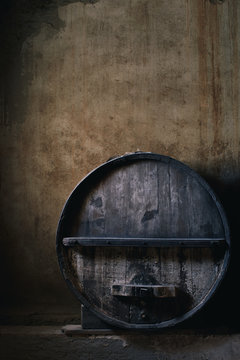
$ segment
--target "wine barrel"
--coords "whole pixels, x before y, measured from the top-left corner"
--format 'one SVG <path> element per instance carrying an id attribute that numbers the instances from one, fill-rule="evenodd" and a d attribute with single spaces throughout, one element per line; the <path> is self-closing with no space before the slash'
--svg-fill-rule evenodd
<path id="1" fill-rule="evenodd" d="M 174 325 L 190 317 L 203 307 L 216 290 L 226 271 L 229 260 L 230 246 L 229 228 L 223 209 L 212 190 L 202 177 L 182 163 L 169 157 L 152 153 L 137 152 L 115 158 L 103 164 L 86 176 L 75 188 L 66 202 L 59 221 L 57 235 L 57 251 L 60 267 L 67 284 L 84 306 L 101 319 L 111 325 L 123 328 L 144 329 L 156 329 Z"/>

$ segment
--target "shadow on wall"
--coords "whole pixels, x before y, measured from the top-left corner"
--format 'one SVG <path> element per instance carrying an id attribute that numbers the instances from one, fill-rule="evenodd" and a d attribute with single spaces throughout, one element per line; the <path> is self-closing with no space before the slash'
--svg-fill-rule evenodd
<path id="1" fill-rule="evenodd" d="M 48 37 L 54 36 L 66 25 L 59 17 L 58 11 L 59 7 L 69 4 L 79 2 L 87 6 L 92 6 L 100 0 L 30 0 L 0 0 L 0 46 L 1 50 L 0 63 L 0 97 L 2 95 L 4 100 L 0 99 L 1 105 L 3 109 L 0 115 L 0 125 L 9 126 L 16 122 L 21 123 L 24 121 L 25 109 L 24 103 L 19 105 L 16 112 L 13 105 L 18 97 L 18 93 L 27 94 L 27 81 L 22 82 L 21 70 L 22 62 L 21 55 L 21 50 L 25 40 L 37 35 L 40 31 L 43 23 L 48 26 Z M 4 97 L 1 93 L 3 91 Z"/>
<path id="2" fill-rule="evenodd" d="M 19 1 L 11 0 L 1 0 L 0 5 L 0 18 L 2 21 L 2 25 L 9 25 L 13 20 L 16 26 L 22 23 L 22 29 L 28 30 L 28 34 L 34 32 L 40 28 L 39 23 L 48 23 L 55 27 L 64 24 L 59 22 L 58 13 L 58 8 L 72 3 L 80 2 L 86 5 L 96 3 L 100 0 L 43 0 L 45 1 L 37 0 L 17 0 Z M 18 33 L 18 40 L 23 35 L 20 30 Z M 28 16 L 34 14 L 34 22 L 32 17 Z"/>
<path id="3" fill-rule="evenodd" d="M 205 173 L 204 177 L 215 192 L 219 199 L 225 211 L 229 223 L 231 242 L 231 254 L 230 263 L 225 277 L 221 285 L 212 298 L 207 304 L 193 319 L 189 320 L 189 326 L 194 327 L 227 328 L 231 331 L 239 331 L 240 316 L 239 295 L 238 282 L 239 284 L 240 256 L 240 221 L 239 217 L 240 211 L 240 178 L 233 181 L 225 182 L 213 177 L 208 177 Z"/>

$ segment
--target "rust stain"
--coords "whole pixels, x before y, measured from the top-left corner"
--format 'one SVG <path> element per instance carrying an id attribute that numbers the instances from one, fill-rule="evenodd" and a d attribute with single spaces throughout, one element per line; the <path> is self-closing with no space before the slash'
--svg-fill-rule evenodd
<path id="1" fill-rule="evenodd" d="M 189 0 L 186 0 L 186 33 L 188 37 L 189 40 L 190 38 L 190 7 Z"/>
<path id="2" fill-rule="evenodd" d="M 219 34 L 218 11 L 218 6 L 210 6 L 210 18 L 211 20 L 209 24 L 209 37 L 211 44 L 211 85 L 212 107 L 212 119 L 213 135 L 212 152 L 213 156 L 217 156 L 221 154 L 223 150 L 221 146 L 221 133 L 222 111 L 222 93 L 221 76 L 220 67 L 219 44 Z"/>
<path id="3" fill-rule="evenodd" d="M 231 75 L 232 81 L 232 107 L 233 111 L 234 131 L 233 143 L 234 147 L 233 151 L 236 152 L 236 165 L 240 164 L 239 163 L 239 138 L 240 134 L 239 119 L 239 51 L 238 40 L 239 42 L 238 33 L 238 18 L 239 14 L 238 7 L 238 2 L 234 1 L 228 3 L 229 23 L 229 43 L 232 44 L 232 77 Z"/>
<path id="4" fill-rule="evenodd" d="M 208 89 L 207 66 L 207 15 L 206 4 L 205 0 L 201 0 L 197 2 L 198 10 L 198 46 L 199 68 L 198 67 L 199 75 L 199 117 L 200 139 L 200 145 L 199 154 L 203 162 L 207 162 L 207 153 L 205 147 L 206 140 L 207 134 L 208 106 Z"/>
<path id="5" fill-rule="evenodd" d="M 209 3 L 203 0 L 198 2 L 198 32 L 199 74 L 199 104 L 200 150 L 200 156 L 202 161 L 207 164 L 210 158 L 216 158 L 223 154 L 225 148 L 222 136 L 223 115 L 221 67 L 220 56 L 219 13 L 218 6 L 213 6 Z"/>

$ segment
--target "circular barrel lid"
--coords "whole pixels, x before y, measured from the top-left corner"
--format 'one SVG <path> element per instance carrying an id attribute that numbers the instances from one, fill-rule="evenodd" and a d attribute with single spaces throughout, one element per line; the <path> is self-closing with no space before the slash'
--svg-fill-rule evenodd
<path id="1" fill-rule="evenodd" d="M 202 178 L 187 166 L 169 157 L 156 154 L 139 152 L 115 158 L 105 163 L 93 171 L 82 180 L 72 192 L 65 205 L 59 222 L 57 234 L 57 250 L 60 267 L 67 284 L 81 302 L 99 318 L 112 325 L 125 328 L 150 329 L 172 326 L 190 317 L 202 307 L 214 293 L 226 270 L 229 259 L 230 242 L 228 225 L 222 208 L 211 188 Z"/>

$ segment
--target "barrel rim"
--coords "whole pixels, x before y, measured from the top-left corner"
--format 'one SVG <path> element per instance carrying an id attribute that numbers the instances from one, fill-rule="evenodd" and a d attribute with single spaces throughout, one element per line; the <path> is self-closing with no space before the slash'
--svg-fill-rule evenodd
<path id="1" fill-rule="evenodd" d="M 56 244 L 56 248 L 60 269 L 64 279 L 70 289 L 81 303 L 90 311 L 95 315 L 110 325 L 127 329 L 147 329 L 151 330 L 174 326 L 188 319 L 201 310 L 206 304 L 219 287 L 227 271 L 230 260 L 230 232 L 225 212 L 218 198 L 213 190 L 209 185 L 206 180 L 187 165 L 171 157 L 150 152 L 136 152 L 134 153 L 126 154 L 111 159 L 97 167 L 90 172 L 78 183 L 70 194 L 63 207 L 57 227 Z M 75 195 L 88 181 L 100 173 L 105 172 L 109 169 L 140 160 L 151 160 L 160 161 L 166 163 L 172 163 L 177 167 L 194 177 L 210 195 L 215 203 L 219 212 L 223 225 L 227 245 L 221 270 L 212 286 L 205 296 L 195 307 L 181 315 L 169 320 L 153 324 L 134 324 L 125 322 L 109 316 L 95 309 L 78 290 L 69 279 L 64 266 L 65 264 L 62 252 L 63 245 L 62 244 L 62 222 Z"/>

